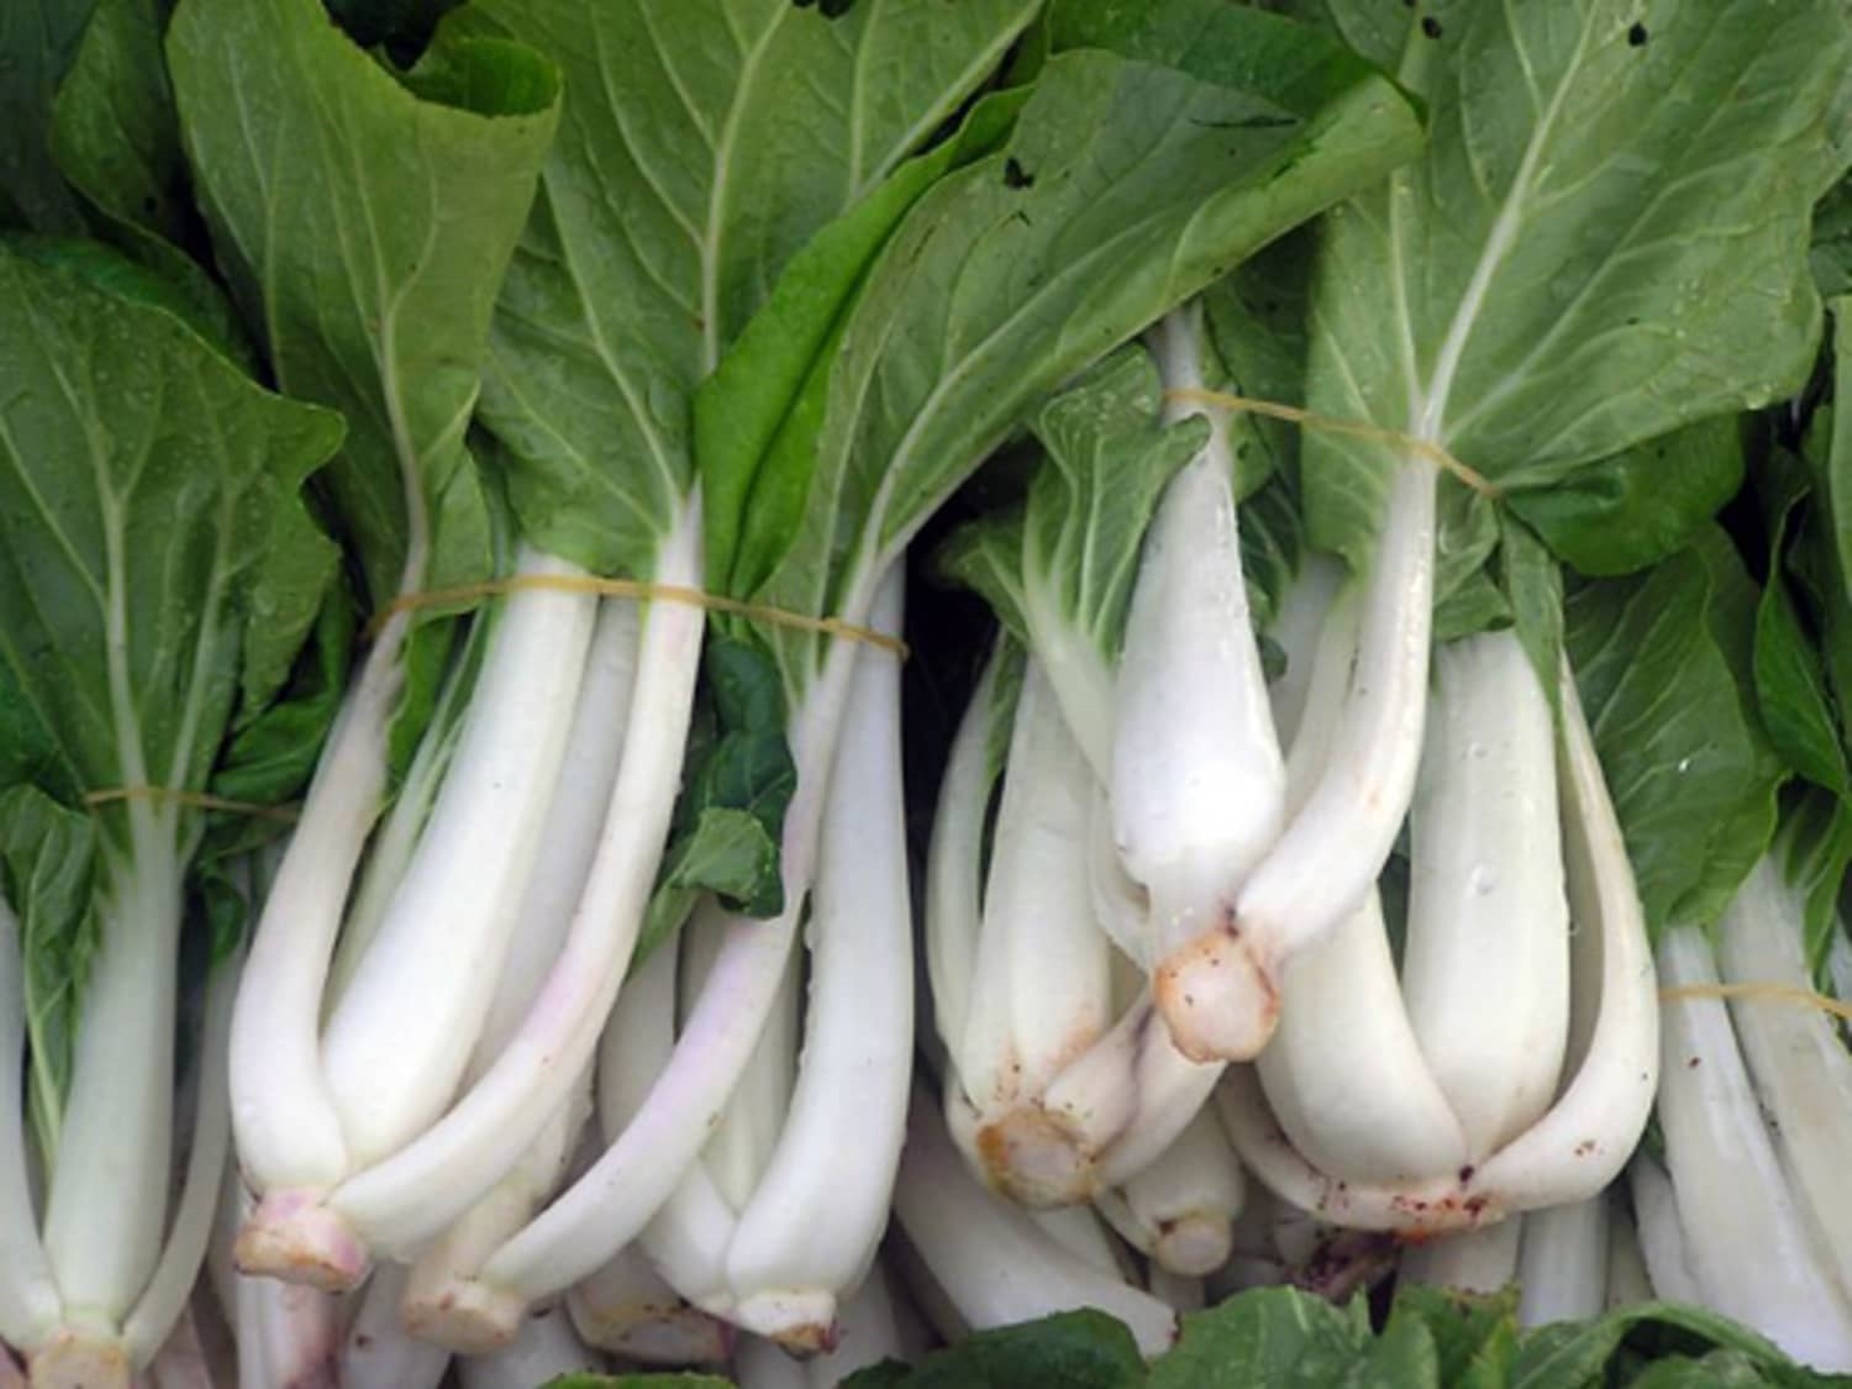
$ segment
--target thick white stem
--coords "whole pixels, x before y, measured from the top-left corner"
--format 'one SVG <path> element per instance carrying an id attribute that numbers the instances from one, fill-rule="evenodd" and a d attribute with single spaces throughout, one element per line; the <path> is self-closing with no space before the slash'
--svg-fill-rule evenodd
<path id="1" fill-rule="evenodd" d="M 342 1336 L 339 1299 L 314 1287 L 237 1273 L 231 1253 L 239 1231 L 255 1203 L 232 1162 L 226 1165 L 207 1262 L 207 1272 L 216 1301 L 235 1344 L 236 1383 L 244 1389 L 336 1389 Z"/>
<path id="2" fill-rule="evenodd" d="M 596 611 L 595 596 L 538 589 L 515 591 L 497 615 L 458 745 L 428 822 L 379 931 L 330 1018 L 323 1039 L 323 1063 L 352 1158 L 358 1164 L 376 1163 L 395 1152 L 439 1116 L 462 1078 L 514 934 L 560 770 Z M 528 551 L 519 563 L 519 575 L 580 577 L 584 571 L 566 562 Z M 414 991 L 419 1006 L 405 1006 Z"/>
<path id="3" fill-rule="evenodd" d="M 1663 1013 L 1663 1066 L 1658 1111 L 1689 1264 L 1707 1305 L 1757 1329 L 1790 1354 L 1819 1370 L 1852 1369 L 1852 1311 L 1830 1272 L 1822 1266 L 1763 1119 L 1757 1095 L 1744 1067 L 1723 1001 L 1694 996 L 1669 1002 Z M 1667 930 L 1659 946 L 1660 971 L 1668 988 L 1716 985 L 1710 944 L 1700 928 L 1679 927 Z"/>
<path id="4" fill-rule="evenodd" d="M 1468 1161 L 1479 1161 L 1535 1121 L 1555 1096 L 1567 1039 L 1570 997 L 1568 914 L 1559 841 L 1553 714 L 1516 633 L 1506 629 L 1448 643 L 1435 654 L 1434 689 L 1411 815 L 1410 894 L 1401 983 L 1409 1017 L 1428 1067 L 1465 1132 Z"/>
<path id="5" fill-rule="evenodd" d="M 1605 1273 L 1605 1294 L 1601 1310 L 1634 1306 L 1654 1299 L 1654 1292 L 1636 1227 L 1624 1206 L 1610 1196 L 1607 1218 L 1608 1240 Z"/>
<path id="6" fill-rule="evenodd" d="M 220 963 L 209 985 L 199 1051 L 195 1120 L 182 1185 L 158 1263 L 123 1325 L 123 1342 L 134 1367 L 146 1366 L 161 1348 L 185 1310 L 209 1246 L 230 1149 L 229 1032 L 239 964 L 237 959 Z"/>
<path id="7" fill-rule="evenodd" d="M 1606 1304 L 1609 1255 L 1608 1198 L 1606 1192 L 1588 1199 L 1532 1212 L 1522 1218 L 1523 1233 L 1518 1265 L 1520 1326 L 1537 1327 L 1551 1322 L 1587 1320 L 1598 1315 Z"/>
<path id="8" fill-rule="evenodd" d="M 1039 1230 L 1020 1209 L 985 1190 L 966 1170 L 930 1099 L 916 1092 L 909 1110 L 908 1136 L 895 1193 L 895 1212 L 909 1242 L 964 1321 L 976 1329 L 1005 1325 L 1080 1307 L 1096 1307 L 1124 1321 L 1147 1356 L 1168 1350 L 1175 1334 L 1175 1314 L 1161 1301 L 1106 1275 L 1072 1255 Z"/>
<path id="9" fill-rule="evenodd" d="M 67 1330 L 114 1340 L 122 1319 L 143 1290 L 156 1264 L 166 1223 L 172 1127 L 177 957 L 181 910 L 180 867 L 170 849 L 138 847 L 134 863 L 114 863 L 108 899 L 103 903 L 100 946 L 84 988 L 57 1158 L 51 1173 L 44 1224 L 44 1246 L 62 1297 Z"/>
<path id="10" fill-rule="evenodd" d="M 1051 686 L 1033 657 L 1024 672 L 994 836 L 966 1028 L 957 1052 L 959 1073 L 985 1124 L 1000 1122 L 1018 1105 L 1032 1103 L 1062 1067 L 1094 1042 L 1110 1023 L 1109 942 L 1094 924 L 1087 863 L 1094 777 L 1068 730 Z"/>
<path id="11" fill-rule="evenodd" d="M 773 1342 L 754 1336 L 742 1338 L 733 1360 L 733 1376 L 740 1389 L 808 1389 L 809 1381 L 804 1366 Z"/>
<path id="12" fill-rule="evenodd" d="M 1269 980 L 1283 961 L 1336 925 L 1361 905 L 1387 858 L 1410 801 L 1418 763 L 1425 716 L 1432 608 L 1436 476 L 1423 462 L 1402 466 L 1392 481 L 1386 521 L 1361 603 L 1360 637 L 1341 719 L 1318 781 L 1271 849 L 1247 877 L 1235 900 L 1234 926 L 1240 931 L 1239 947 Z"/>
<path id="13" fill-rule="evenodd" d="M 1130 990 L 1114 987 L 1114 1003 L 1120 1004 L 1125 993 L 1135 997 L 1142 989 L 1153 963 L 1152 941 L 1146 927 L 1152 910 L 1149 895 L 1126 871 L 1115 840 L 1110 797 L 1104 785 L 1096 784 L 1089 819 L 1088 869 L 1095 924 L 1107 935 L 1123 958 L 1138 967 L 1137 985 Z M 1124 977 L 1115 970 L 1116 983 Z"/>
<path id="14" fill-rule="evenodd" d="M 531 1135 L 558 1107 L 591 1057 L 641 925 L 664 846 L 679 782 L 705 617 L 696 605 L 664 600 L 650 605 L 643 620 L 630 724 L 651 730 L 650 737 L 627 740 L 598 850 L 564 946 L 521 1024 L 487 1073 L 432 1127 L 393 1157 L 345 1182 L 329 1199 L 329 1207 L 381 1248 L 409 1250 L 456 1218 L 515 1163 Z M 700 507 L 692 502 L 665 543 L 656 577 L 663 583 L 693 585 L 700 581 Z"/>
<path id="15" fill-rule="evenodd" d="M 981 924 L 981 887 L 986 815 L 996 769 L 992 765 L 992 749 L 1000 720 L 998 689 L 1006 654 L 1000 642 L 987 662 L 953 739 L 935 811 L 926 866 L 924 922 L 924 951 L 938 1036 L 949 1051 L 956 1052 L 964 1036 L 973 986 Z"/>
<path id="16" fill-rule="evenodd" d="M 1705 1299 L 1687 1252 L 1687 1242 L 1671 1178 L 1657 1160 L 1643 1151 L 1628 1165 L 1629 1187 L 1636 1216 L 1640 1252 L 1649 1274 L 1653 1297 L 1701 1306 Z"/>
<path id="17" fill-rule="evenodd" d="M 62 1303 L 39 1232 L 29 1162 L 22 1077 L 25 1030 L 24 980 L 18 919 L 4 897 L 0 895 L 0 1340 L 25 1349 L 37 1346 L 54 1332 L 62 1319 Z"/>
<path id="18" fill-rule="evenodd" d="M 349 1170 L 349 1154 L 322 1066 L 320 1040 L 323 990 L 354 871 L 385 790 L 388 726 L 403 680 L 400 658 L 411 616 L 400 612 L 386 621 L 343 705 L 255 928 L 233 1015 L 230 1080 L 235 1138 L 242 1168 L 259 1195 L 299 1188 L 318 1193 L 339 1181 Z M 253 1229 L 240 1252 L 241 1263 L 251 1270 L 283 1274 L 321 1256 L 297 1243 L 295 1230 L 280 1224 L 269 1233 Z M 365 1263 L 328 1269 L 329 1277 L 351 1283 Z"/>
<path id="19" fill-rule="evenodd" d="M 1852 1058 L 1840 1036 L 1840 1024 L 1826 1013 L 1777 995 L 1758 997 L 1752 993 L 1732 1000 L 1729 1008 L 1762 1107 L 1767 1114 L 1802 1207 L 1836 1273 L 1841 1291 L 1852 1291 L 1852 1184 L 1845 1179 L 1852 1156 Z M 1803 951 L 1804 903 L 1802 895 L 1783 881 L 1772 856 L 1763 856 L 1719 921 L 1719 961 L 1731 985 L 1772 984 L 1808 992 L 1813 988 Z"/>
<path id="20" fill-rule="evenodd" d="M 1499 1291 L 1513 1282 L 1519 1265 L 1522 1220 L 1514 1218 L 1484 1228 L 1442 1235 L 1405 1249 L 1399 1264 L 1399 1277 L 1409 1282 L 1470 1293 L 1487 1294 Z"/>
<path id="21" fill-rule="evenodd" d="M 1093 1206 L 1082 1205 L 1027 1210 L 1028 1216 L 1037 1227 L 1064 1249 L 1090 1266 L 1112 1277 L 1130 1282 L 1135 1272 L 1135 1262 L 1113 1235 Z"/>
<path id="22" fill-rule="evenodd" d="M 338 1383 L 342 1389 L 437 1389 L 451 1361 L 451 1351 L 415 1338 L 404 1327 L 398 1315 L 409 1271 L 399 1265 L 387 1264 L 378 1268 L 363 1293 L 343 1346 Z"/>
<path id="23" fill-rule="evenodd" d="M 815 1350 L 830 1340 L 838 1297 L 865 1277 L 884 1229 L 905 1125 L 913 1041 L 913 946 L 902 772 L 900 666 L 889 652 L 869 647 L 858 655 L 822 821 L 807 937 L 810 956 L 809 990 L 802 1059 L 779 1142 L 741 1217 L 726 1259 L 739 1324 L 793 1348 Z M 884 581 L 871 613 L 874 629 L 896 635 L 901 631 L 904 569 L 897 563 Z"/>
<path id="24" fill-rule="evenodd" d="M 1154 996 L 1181 1050 L 1195 1060 L 1244 1059 L 1262 1048 L 1274 1025 L 1278 1002 L 1271 977 L 1240 944 L 1240 923 L 1231 920 L 1232 893 L 1279 834 L 1285 811 L 1285 776 L 1243 578 L 1226 420 L 1215 418 L 1209 443 L 1169 484 L 1146 535 L 1117 680 L 1111 790 L 1116 837 L 1131 876 L 1150 890 Z M 1163 379 L 1171 389 L 1201 388 L 1198 310 L 1186 307 L 1169 315 L 1152 334 Z M 1164 407 L 1167 420 L 1191 414 L 1193 407 L 1173 399 Z"/>
<path id="25" fill-rule="evenodd" d="M 504 1349 L 486 1354 L 465 1356 L 458 1362 L 462 1389 L 534 1389 L 564 1375 L 601 1371 L 600 1357 L 580 1340 L 567 1316 L 556 1307 L 525 1318 L 514 1342 Z"/>
<path id="26" fill-rule="evenodd" d="M 594 1273 L 569 1289 L 565 1303 L 578 1334 L 586 1342 L 643 1365 L 715 1365 L 729 1356 L 734 1338 L 730 1327 L 718 1319 L 689 1305 L 654 1269 L 637 1244 L 624 1247 Z"/>
<path id="27" fill-rule="evenodd" d="M 1245 1200 L 1245 1176 L 1213 1114 L 1200 1109 L 1178 1137 L 1157 1159 L 1117 1189 L 1102 1192 L 1096 1203 L 1122 1236 L 1167 1271 L 1184 1277 L 1202 1277 L 1223 1265 L 1232 1251 L 1232 1226 Z"/>

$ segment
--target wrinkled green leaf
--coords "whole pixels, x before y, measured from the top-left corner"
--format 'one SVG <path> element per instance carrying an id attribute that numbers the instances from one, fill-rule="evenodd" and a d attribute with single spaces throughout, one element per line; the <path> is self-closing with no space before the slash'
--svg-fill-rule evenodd
<path id="1" fill-rule="evenodd" d="M 1848 869 L 1852 867 L 1852 803 L 1811 787 L 1785 798 L 1780 834 L 1775 846 L 1783 876 L 1800 891 L 1804 905 L 1805 958 L 1815 979 L 1826 981 L 1829 955 L 1840 930 L 1840 894 Z"/>
<path id="2" fill-rule="evenodd" d="M 50 132 L 53 97 L 76 53 L 95 0 L 10 0 L 0 7 L 0 226 L 20 227 L 48 233 L 71 234 L 83 229 L 77 203 L 58 173 L 52 157 Z"/>
<path id="3" fill-rule="evenodd" d="M 1202 293 L 1205 318 L 1221 371 L 1217 387 L 1250 398 L 1294 406 L 1303 406 L 1310 280 L 1316 239 L 1309 229 L 1299 229 L 1259 252 Z M 1300 425 L 1244 412 L 1230 418 L 1231 445 L 1235 453 L 1237 498 L 1246 499 L 1274 473 L 1297 469 Z"/>
<path id="4" fill-rule="evenodd" d="M 866 1378 L 851 1377 L 845 1384 L 861 1389 L 884 1384 L 903 1384 L 906 1389 L 1135 1389 L 1144 1382 L 1144 1363 L 1130 1334 L 1120 1322 L 1098 1311 L 1089 1309 L 1062 1313 L 1026 1324 L 979 1332 L 950 1347 L 927 1355 L 904 1379 L 894 1380 L 885 1370 Z"/>
<path id="5" fill-rule="evenodd" d="M 1178 1345 L 1151 1369 L 1150 1389 L 1238 1389 L 1261 1384 L 1290 1389 L 1339 1384 L 1367 1349 L 1371 1336 L 1367 1309 L 1360 1299 L 1342 1308 L 1289 1287 L 1256 1289 L 1212 1309 L 1184 1316 Z"/>
<path id="6" fill-rule="evenodd" d="M 1640 575 L 1622 579 L 1570 582 L 1564 603 L 1565 641 L 1635 872 L 1649 930 L 1713 921 L 1768 843 L 1774 827 L 1775 793 L 1782 770 L 1754 718 L 1749 653 L 1753 590 L 1719 535 Z"/>
<path id="7" fill-rule="evenodd" d="M 1509 491 L 1552 486 L 1585 466 L 1692 421 L 1775 400 L 1797 389 L 1810 370 L 1821 312 L 1807 266 L 1808 223 L 1827 144 L 1826 113 L 1846 61 L 1846 19 L 1835 0 L 1806 0 L 1772 11 L 1758 0 L 1641 9 L 1636 0 L 1510 6 L 1443 0 L 1402 11 L 1401 78 L 1429 101 L 1433 132 L 1427 156 L 1324 219 L 1307 395 L 1314 411 L 1428 438 Z M 1374 441 L 1314 431 L 1303 441 L 1308 521 L 1314 542 L 1364 566 L 1399 454 Z"/>
<path id="8" fill-rule="evenodd" d="M 690 399 L 802 246 L 846 211 L 868 200 L 810 286 L 811 333 L 824 332 L 865 260 L 918 187 L 894 202 L 882 184 L 986 76 L 1034 8 L 1028 0 L 971 0 L 952 8 L 933 0 L 857 6 L 837 20 L 785 0 L 649 0 L 621 5 L 586 5 L 574 0 L 481 0 L 443 28 L 488 26 L 531 43 L 557 60 L 566 76 L 566 113 L 498 312 L 483 415 L 512 451 L 511 495 L 526 531 L 540 543 L 604 573 L 646 573 L 693 480 Z"/>
<path id="9" fill-rule="evenodd" d="M 188 156 L 220 262 L 281 386 L 291 394 L 338 408 L 350 422 L 347 443 L 323 480 L 340 525 L 359 557 L 366 605 L 375 611 L 406 584 L 425 589 L 483 578 L 489 569 L 489 526 L 479 482 L 463 438 L 476 397 L 495 293 L 525 215 L 556 117 L 558 76 L 542 57 L 516 44 L 466 38 L 434 49 L 410 75 L 399 75 L 355 45 L 329 22 L 316 0 L 181 0 L 169 30 L 167 50 Z"/>
<path id="10" fill-rule="evenodd" d="M 1822 200 L 1815 210 L 1811 260 L 1815 281 L 1822 295 L 1832 297 L 1852 293 L 1852 181 L 1841 180 Z"/>
<path id="11" fill-rule="evenodd" d="M 1255 75 L 1256 89 L 1243 90 L 1097 51 L 1058 52 L 1043 68 L 1004 149 L 944 178 L 914 206 L 873 266 L 828 371 L 815 370 L 786 430 L 753 479 L 740 551 L 723 565 L 732 590 L 789 610 L 857 617 L 871 600 L 875 580 L 928 516 L 1053 388 L 1289 227 L 1408 156 L 1419 134 L 1402 95 L 1356 66 L 1304 64 Z M 824 643 L 793 631 L 770 634 L 791 693 L 801 696 L 821 659 Z M 1230 6 L 1228 42 L 1246 34 L 1326 52 L 1324 39 L 1268 16 Z M 759 510 L 759 496 L 805 496 L 801 525 L 783 503 Z"/>
<path id="12" fill-rule="evenodd" d="M 1517 1296 L 1515 1287 L 1485 1297 L 1411 1283 L 1399 1285 L 1391 1314 L 1391 1325 L 1400 1319 L 1417 1320 L 1426 1327 L 1435 1345 L 1437 1381 L 1451 1389 L 1499 1389 L 1508 1384 L 1518 1345 Z"/>
<path id="13" fill-rule="evenodd" d="M 1281 599 L 1298 573 L 1303 553 L 1303 528 L 1295 486 L 1286 475 L 1277 475 L 1243 501 L 1238 515 L 1243 573 L 1255 627 L 1264 633 L 1276 616 Z"/>
<path id="14" fill-rule="evenodd" d="M 1591 577 L 1619 576 L 1646 568 L 1682 548 L 1739 489 L 1746 469 L 1737 417 L 1721 416 L 1691 424 L 1575 470 L 1569 477 L 1546 487 L 1510 492 L 1504 499 L 1509 508 L 1543 539 L 1558 558 Z"/>
<path id="15" fill-rule="evenodd" d="M 1794 1372 L 1791 1362 L 1766 1340 L 1718 1314 L 1683 1304 L 1649 1303 L 1617 1309 L 1591 1321 L 1556 1323 L 1542 1328 L 1523 1339 L 1510 1389 L 1558 1389 L 1603 1383 L 1602 1372 L 1624 1347 L 1658 1357 L 1681 1353 L 1697 1355 L 1714 1348 L 1735 1352 L 1769 1373 Z M 1807 1383 L 1813 1377 L 1783 1378 L 1766 1381 L 1773 1383 Z"/>

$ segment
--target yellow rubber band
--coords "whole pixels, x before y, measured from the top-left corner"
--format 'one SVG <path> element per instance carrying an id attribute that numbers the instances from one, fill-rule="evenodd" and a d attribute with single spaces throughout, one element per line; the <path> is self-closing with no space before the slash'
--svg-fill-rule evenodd
<path id="1" fill-rule="evenodd" d="M 372 620 L 371 633 L 396 613 L 494 597 L 530 589 L 631 598 L 643 601 L 674 601 L 771 625 L 815 632 L 858 642 L 890 652 L 904 660 L 911 654 L 908 645 L 898 637 L 832 617 L 821 618 L 713 594 L 693 587 L 642 581 L 553 574 L 523 574 L 475 583 L 398 595 Z"/>
<path id="2" fill-rule="evenodd" d="M 292 822 L 297 818 L 294 806 L 273 806 L 216 796 L 205 792 L 148 785 L 137 785 L 92 791 L 83 797 L 84 805 L 93 808 L 115 803 L 146 800 L 163 800 L 194 808 L 244 814 Z"/>
<path id="3" fill-rule="evenodd" d="M 1366 422 L 1338 419 L 1286 404 L 1200 388 L 1176 388 L 1163 391 L 1166 398 L 1279 419 L 1318 431 L 1355 437 L 1413 452 L 1449 472 L 1474 491 L 1491 498 L 1499 497 L 1500 490 L 1481 474 L 1434 443 Z"/>
<path id="4" fill-rule="evenodd" d="M 1691 999 L 1742 999 L 1783 1002 L 1811 1007 L 1844 1021 L 1852 1022 L 1852 1006 L 1840 1000 L 1797 986 L 1769 981 L 1759 981 L 1729 984 L 1691 984 L 1662 988 L 1659 993 L 1660 1000 L 1669 1002 Z"/>

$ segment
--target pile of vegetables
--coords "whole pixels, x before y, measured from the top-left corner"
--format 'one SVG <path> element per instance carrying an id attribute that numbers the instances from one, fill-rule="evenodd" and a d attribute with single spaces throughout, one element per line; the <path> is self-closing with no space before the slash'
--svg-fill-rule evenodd
<path id="1" fill-rule="evenodd" d="M 1852 326 L 1852 15 L 1840 0 L 1268 0 L 29 0 L 0 12 L 0 1387 L 738 1385 L 1815 1384 L 1852 1366 L 1852 938 Z"/>

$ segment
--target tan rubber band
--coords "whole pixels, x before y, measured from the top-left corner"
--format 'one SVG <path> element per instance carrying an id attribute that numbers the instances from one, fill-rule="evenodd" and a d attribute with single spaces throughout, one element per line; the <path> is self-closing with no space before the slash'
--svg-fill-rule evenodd
<path id="1" fill-rule="evenodd" d="M 287 805 L 273 806 L 216 796 L 205 792 L 148 785 L 139 785 L 97 790 L 83 796 L 84 805 L 93 808 L 115 803 L 148 800 L 163 800 L 194 808 L 244 814 L 293 822 L 297 817 L 296 807 Z"/>
<path id="2" fill-rule="evenodd" d="M 586 576 L 543 574 L 522 574 L 494 580 L 398 595 L 371 622 L 369 634 L 398 612 L 471 601 L 529 590 L 540 590 L 679 602 L 772 625 L 810 631 L 861 643 L 907 659 L 911 650 L 901 638 L 832 617 L 817 617 L 721 596 L 688 586 Z"/>
<path id="3" fill-rule="evenodd" d="M 1165 398 L 1255 414 L 1294 423 L 1316 431 L 1351 436 L 1405 450 L 1422 457 L 1450 473 L 1475 492 L 1497 499 L 1501 491 L 1482 475 L 1434 443 L 1366 422 L 1338 419 L 1277 402 L 1199 388 L 1165 389 Z"/>
<path id="4" fill-rule="evenodd" d="M 1660 1000 L 1670 1002 L 1691 999 L 1715 999 L 1720 1000 L 1743 999 L 1789 1003 L 1810 1007 L 1845 1021 L 1852 1022 L 1852 1004 L 1797 986 L 1775 982 L 1745 982 L 1732 984 L 1691 984 L 1662 988 L 1659 993 Z"/>

